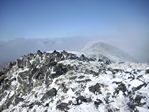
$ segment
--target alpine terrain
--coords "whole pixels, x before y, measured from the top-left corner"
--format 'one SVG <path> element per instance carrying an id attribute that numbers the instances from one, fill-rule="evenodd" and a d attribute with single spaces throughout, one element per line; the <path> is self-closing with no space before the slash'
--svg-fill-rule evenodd
<path id="1" fill-rule="evenodd" d="M 13 62 L 11 62 L 4 68 L 0 72 L 0 112 L 149 112 L 149 65 L 144 63 L 127 62 L 120 60 L 121 61 L 111 59 L 112 56 L 117 57 L 114 55 L 117 50 L 111 51 L 106 48 L 102 51 L 107 52 L 102 55 L 91 56 L 85 53 L 71 52 L 64 51 L 42 52 L 39 49 L 36 53 L 32 53 L 25 55 Z M 98 44 L 100 48 L 106 46 L 103 44 Z M 111 57 L 108 55 L 111 54 Z M 115 54 L 119 54 L 119 52 Z"/>
<path id="2" fill-rule="evenodd" d="M 130 61 L 135 62 L 136 60 L 120 49 L 116 47 L 106 43 L 100 42 L 96 42 L 92 43 L 86 46 L 85 47 L 82 51 L 86 54 L 88 55 L 95 56 L 97 57 L 102 56 L 102 55 L 107 57 L 113 61 Z"/>

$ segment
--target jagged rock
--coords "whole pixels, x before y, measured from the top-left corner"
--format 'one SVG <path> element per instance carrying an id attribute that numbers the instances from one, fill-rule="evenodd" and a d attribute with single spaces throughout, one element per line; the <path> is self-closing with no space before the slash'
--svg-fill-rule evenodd
<path id="1" fill-rule="evenodd" d="M 45 93 L 43 97 L 40 99 L 43 101 L 45 99 L 51 98 L 57 95 L 57 90 L 54 88 L 51 89 Z"/>
<path id="2" fill-rule="evenodd" d="M 124 83 L 120 82 L 112 82 L 118 84 L 118 86 L 115 90 L 114 94 L 119 94 L 119 91 L 122 91 L 125 96 L 127 94 L 125 93 L 127 90 L 127 89 Z"/>
<path id="3" fill-rule="evenodd" d="M 27 68 L 31 68 L 32 66 L 30 62 L 29 61 L 28 59 L 26 62 L 26 64 Z"/>
<path id="4" fill-rule="evenodd" d="M 55 58 L 51 58 L 49 61 L 49 58 L 46 65 L 49 66 L 54 66 L 58 63 L 53 59 Z"/>
<path id="5" fill-rule="evenodd" d="M 77 77 L 78 76 L 73 76 L 68 79 L 72 80 L 75 80 Z"/>
<path id="6" fill-rule="evenodd" d="M 32 103 L 27 106 L 28 107 L 30 108 L 28 109 L 32 109 L 35 105 L 39 106 L 43 105 L 41 104 L 43 103 L 36 101 Z"/>
<path id="7" fill-rule="evenodd" d="M 56 106 L 56 108 L 62 111 L 66 111 L 65 112 L 70 108 L 68 108 L 68 104 L 66 103 L 60 103 L 60 104 Z"/>
<path id="8" fill-rule="evenodd" d="M 121 72 L 123 71 L 120 69 L 107 69 L 109 70 L 113 73 L 111 74 L 115 74 Z"/>
<path id="9" fill-rule="evenodd" d="M 131 110 L 135 110 L 135 104 L 132 102 L 128 102 L 127 104 L 128 106 Z"/>
<path id="10" fill-rule="evenodd" d="M 145 74 L 149 74 L 149 68 L 146 68 Z"/>
<path id="11" fill-rule="evenodd" d="M 43 53 L 39 50 L 38 49 L 37 54 L 40 56 L 42 56 Z"/>
<path id="12" fill-rule="evenodd" d="M 6 92 L 2 93 L 4 92 L 0 91 L 0 101 L 8 94 Z"/>
<path id="13" fill-rule="evenodd" d="M 25 72 L 20 72 L 18 75 L 22 78 L 20 79 L 27 80 L 29 72 L 27 71 L 23 71 Z"/>
<path id="14" fill-rule="evenodd" d="M 17 96 L 15 96 L 14 103 L 16 106 L 19 102 L 23 102 L 24 100 L 24 99 Z"/>
<path id="15" fill-rule="evenodd" d="M 89 87 L 89 91 L 93 92 L 95 95 L 95 92 L 99 92 L 97 93 L 101 94 L 100 86 L 101 87 L 99 83 L 96 83 L 96 85 L 92 86 Z"/>
<path id="16" fill-rule="evenodd" d="M 88 58 L 83 54 L 82 54 L 79 59 L 81 60 L 79 61 L 87 61 L 87 62 L 91 60 Z"/>
<path id="17" fill-rule="evenodd" d="M 20 84 L 23 84 L 23 81 L 21 77 L 19 76 L 18 75 L 17 79 Z"/>
<path id="18" fill-rule="evenodd" d="M 0 72 L 0 76 L 4 75 L 5 73 L 5 72 L 1 70 Z"/>
<path id="19" fill-rule="evenodd" d="M 17 62 L 16 63 L 18 68 L 23 68 L 24 66 L 23 65 L 23 61 L 21 59 L 17 59 Z"/>
<path id="20" fill-rule="evenodd" d="M 16 64 L 15 60 L 14 62 L 10 62 L 8 65 L 9 70 L 10 69 Z"/>
<path id="21" fill-rule="evenodd" d="M 95 105 L 97 109 L 98 107 L 101 103 L 104 103 L 99 99 L 96 100 L 98 101 L 94 101 L 94 105 Z"/>
<path id="22" fill-rule="evenodd" d="M 76 104 L 74 105 L 79 105 L 83 103 L 81 102 L 87 102 L 85 103 L 90 102 L 92 101 L 91 98 L 86 98 L 83 96 L 78 96 L 76 99 Z"/>
<path id="23" fill-rule="evenodd" d="M 142 95 L 137 95 L 134 100 L 134 101 L 136 105 L 137 106 L 141 106 L 145 104 L 145 102 L 143 103 L 141 103 L 141 99 L 145 97 L 141 96 Z"/>
<path id="24" fill-rule="evenodd" d="M 131 89 L 134 91 L 136 91 L 140 89 L 144 86 L 147 86 L 147 83 L 144 83 L 140 85 Z"/>
<path id="25" fill-rule="evenodd" d="M 83 76 L 80 76 L 77 78 L 81 79 L 85 77 L 86 76 L 81 75 Z"/>
<path id="26" fill-rule="evenodd" d="M 11 111 L 9 112 L 18 111 L 49 111 L 53 112 L 57 109 L 61 111 L 69 111 L 69 109 L 82 112 L 82 108 L 89 109 L 90 112 L 90 105 L 92 110 L 99 111 L 104 108 L 105 111 L 114 112 L 118 112 L 122 110 L 130 111 L 134 112 L 140 110 L 137 108 L 144 108 L 148 110 L 148 75 L 145 74 L 148 65 L 143 64 L 129 63 L 115 63 L 105 57 L 91 57 L 83 55 L 81 56 L 77 56 L 78 54 L 69 53 L 65 51 L 59 52 L 55 51 L 52 53 L 44 53 L 37 51 L 37 53 L 26 55 L 19 59 L 15 65 L 11 64 L 5 68 L 0 72 L 0 111 Z M 135 86 L 137 82 L 141 82 L 139 86 Z M 120 107 L 120 105 L 124 105 Z"/>
<path id="27" fill-rule="evenodd" d="M 98 76 L 99 74 L 99 73 L 92 70 L 88 70 L 88 69 L 84 72 L 88 74 L 93 74 L 94 76 Z"/>
<path id="28" fill-rule="evenodd" d="M 65 94 L 68 90 L 68 89 L 64 83 L 63 82 L 60 86 L 60 87 Z"/>
<path id="29" fill-rule="evenodd" d="M 53 78 L 56 78 L 60 76 L 61 75 L 65 74 L 68 70 L 68 69 L 65 65 L 61 64 L 57 64 L 54 68 L 53 70 L 57 73 L 51 74 L 52 79 Z"/>
<path id="30" fill-rule="evenodd" d="M 110 64 L 111 62 L 111 60 L 104 56 L 100 56 L 102 57 L 99 57 L 98 62 L 102 62 L 106 64 Z"/>
<path id="31" fill-rule="evenodd" d="M 75 82 L 82 83 L 83 83 L 91 81 L 91 79 L 85 79 L 83 80 L 79 80 Z"/>
<path id="32" fill-rule="evenodd" d="M 6 77 L 5 75 L 1 75 L 0 78 L 0 84 L 1 86 L 1 82 L 2 84 L 3 82 Z"/>
<path id="33" fill-rule="evenodd" d="M 59 51 L 58 53 L 55 49 L 52 54 L 59 54 Z"/>
<path id="34" fill-rule="evenodd" d="M 67 55 L 66 59 L 78 59 L 78 58 L 75 54 L 71 54 L 71 53 Z"/>

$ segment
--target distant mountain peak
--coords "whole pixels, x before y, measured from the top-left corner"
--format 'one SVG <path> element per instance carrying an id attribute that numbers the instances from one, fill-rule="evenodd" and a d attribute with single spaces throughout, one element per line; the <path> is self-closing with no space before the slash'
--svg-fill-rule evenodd
<path id="1" fill-rule="evenodd" d="M 113 61 L 117 62 L 122 61 L 132 61 L 132 62 L 136 61 L 136 60 L 127 54 L 127 53 L 120 49 L 116 47 L 106 43 L 102 42 L 94 42 L 92 43 L 87 45 L 83 48 L 82 53 L 83 51 L 86 55 L 100 57 L 101 55 L 106 57 L 112 60 Z"/>

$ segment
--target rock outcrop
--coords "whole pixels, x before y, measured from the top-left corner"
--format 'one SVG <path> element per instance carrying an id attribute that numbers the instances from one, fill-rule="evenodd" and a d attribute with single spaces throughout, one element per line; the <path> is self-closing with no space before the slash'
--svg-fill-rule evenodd
<path id="1" fill-rule="evenodd" d="M 59 51 L 47 52 L 42 52 L 38 50 L 37 53 L 31 53 L 27 55 L 23 56 L 15 61 L 10 63 L 4 68 L 0 72 L 0 111 L 5 112 L 69 112 L 101 112 L 145 112 L 149 111 L 149 73 L 148 64 L 121 62 L 120 63 L 112 62 L 111 60 L 104 56 L 96 58 L 97 57 L 92 58 L 85 55 L 84 54 L 80 55 L 66 52 L 67 51 L 57 52 Z"/>

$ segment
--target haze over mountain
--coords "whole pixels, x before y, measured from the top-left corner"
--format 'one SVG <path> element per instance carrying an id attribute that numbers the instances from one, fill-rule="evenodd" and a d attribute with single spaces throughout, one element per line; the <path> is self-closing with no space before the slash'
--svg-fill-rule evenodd
<path id="1" fill-rule="evenodd" d="M 149 31 L 149 14 L 148 12 L 149 8 L 149 4 L 148 0 L 110 0 L 72 0 L 44 0 L 46 1 L 36 0 L 0 0 L 0 59 L 0 63 L 4 62 L 8 62 L 9 60 L 13 60 L 27 53 L 36 51 L 39 49 L 44 51 L 57 49 L 74 50 L 81 50 L 85 45 L 94 41 L 98 41 L 107 43 L 121 49 L 137 59 L 140 62 L 149 62 L 149 53 L 147 52 L 149 47 L 148 43 Z"/>
<path id="2" fill-rule="evenodd" d="M 122 51 L 122 50 L 115 47 L 109 44 L 108 44 L 101 42 L 96 42 L 91 44 L 87 46 L 85 46 L 85 49 L 84 47 L 83 52 L 87 55 L 95 57 L 105 56 L 109 58 L 109 59 L 113 61 L 118 62 L 123 61 L 121 62 L 128 61 L 132 61 L 137 62 L 137 60 L 136 60 L 130 56 L 126 53 Z"/>
<path id="3" fill-rule="evenodd" d="M 116 37 L 118 38 L 94 37 L 93 38 L 87 37 L 74 37 L 70 38 L 58 38 L 48 39 L 50 38 L 44 39 L 32 39 L 20 38 L 8 40 L 0 40 L 0 52 L 1 50 L 0 57 L 0 61 L 1 65 L 8 62 L 16 59 L 23 55 L 27 54 L 31 52 L 35 52 L 38 50 L 46 51 L 55 50 L 62 50 L 77 51 L 81 51 L 86 45 L 91 44 L 95 42 L 103 42 L 116 47 L 120 49 L 124 52 L 125 52 L 132 57 L 133 57 L 139 62 L 149 62 L 148 54 L 149 55 L 147 51 L 148 45 L 147 41 L 146 39 L 146 43 L 141 41 L 140 39 L 129 39 L 121 40 L 121 38 Z M 104 48 L 105 52 L 110 52 L 112 51 L 107 51 Z M 134 42 L 135 42 L 135 44 L 131 44 Z M 99 46 L 99 50 L 101 46 Z"/>

